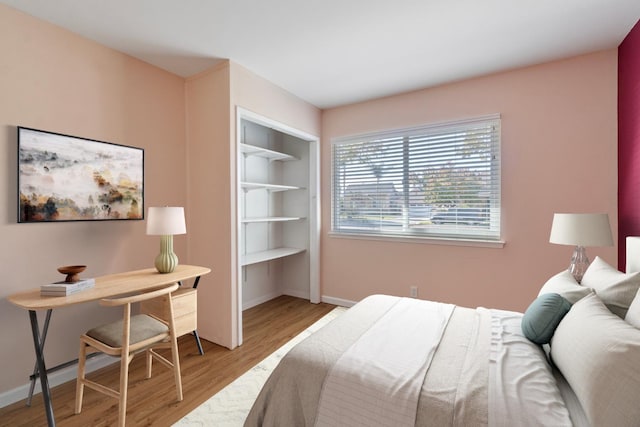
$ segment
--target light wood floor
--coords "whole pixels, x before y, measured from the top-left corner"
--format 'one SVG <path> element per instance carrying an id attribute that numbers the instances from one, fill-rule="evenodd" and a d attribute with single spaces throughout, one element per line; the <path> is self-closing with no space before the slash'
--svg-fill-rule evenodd
<path id="1" fill-rule="evenodd" d="M 179 338 L 180 358 L 184 398 L 183 402 L 176 402 L 175 387 L 171 371 L 155 363 L 152 379 L 144 379 L 144 359 L 142 355 L 135 356 L 130 369 L 128 404 L 126 421 L 128 426 L 170 426 L 216 393 L 335 307 L 328 304 L 312 304 L 305 300 L 287 296 L 282 296 L 244 312 L 244 344 L 233 351 L 203 340 L 204 357 L 199 355 L 193 337 L 189 335 Z M 57 426 L 109 426 L 117 424 L 117 400 L 85 388 L 82 414 L 73 415 L 75 396 L 75 380 L 53 388 L 51 392 Z M 21 401 L 0 409 L 0 426 L 46 426 L 46 420 L 41 395 L 36 395 L 30 408 Z M 119 369 L 117 364 L 92 373 L 88 377 L 101 381 L 117 389 Z"/>

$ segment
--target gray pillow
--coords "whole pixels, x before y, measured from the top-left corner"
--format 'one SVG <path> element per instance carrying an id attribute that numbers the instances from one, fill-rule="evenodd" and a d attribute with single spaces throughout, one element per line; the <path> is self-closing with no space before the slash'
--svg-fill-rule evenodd
<path id="1" fill-rule="evenodd" d="M 611 266 L 599 257 L 596 257 L 586 270 L 580 285 L 592 288 L 608 308 L 613 313 L 624 319 L 628 309 L 640 287 L 640 272 L 628 273 L 624 273 Z"/>
<path id="2" fill-rule="evenodd" d="M 548 293 L 540 296 L 535 300 L 531 304 L 524 313 L 521 324 L 523 334 L 531 341 L 537 344 L 545 344 L 549 343 L 557 327 L 562 319 L 571 308 L 571 304 L 567 299 L 556 293 Z"/>
<path id="3" fill-rule="evenodd" d="M 572 304 L 593 292 L 589 287 L 583 286 L 577 282 L 569 270 L 565 270 L 550 278 L 542 287 L 538 295 L 539 296 L 550 293 L 556 293 L 561 295 L 565 298 Z"/>
<path id="4" fill-rule="evenodd" d="M 593 426 L 637 426 L 640 419 L 640 406 L 637 401 L 640 394 L 640 331 L 609 311 L 596 294 L 591 294 L 573 305 L 558 327 L 551 343 L 551 357 L 570 385 Z"/>
<path id="5" fill-rule="evenodd" d="M 626 322 L 639 329 L 640 329 L 640 291 L 638 291 L 627 312 L 625 319 Z"/>

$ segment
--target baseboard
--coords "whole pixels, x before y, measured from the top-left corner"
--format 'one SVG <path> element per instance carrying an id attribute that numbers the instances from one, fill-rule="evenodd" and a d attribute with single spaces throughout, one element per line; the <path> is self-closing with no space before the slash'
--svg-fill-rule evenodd
<path id="1" fill-rule="evenodd" d="M 286 295 L 308 300 L 310 299 L 310 294 L 307 290 L 307 292 L 294 289 L 285 289 L 280 292 L 275 292 L 264 295 L 249 301 L 243 302 L 243 311 L 271 300 L 278 297 L 282 295 Z"/>
<path id="2" fill-rule="evenodd" d="M 291 296 L 307 300 L 311 299 L 310 298 L 310 294 L 308 290 L 306 292 L 304 291 L 293 289 L 283 289 L 282 292 L 285 295 Z"/>
<path id="3" fill-rule="evenodd" d="M 304 291 L 293 289 L 284 289 L 281 293 L 273 292 L 243 303 L 243 311 L 268 301 L 282 295 L 286 295 L 300 298 L 308 300 L 310 299 L 310 293 Z M 323 295 L 321 298 L 321 302 L 344 307 L 351 307 L 358 302 L 329 296 Z"/>
<path id="4" fill-rule="evenodd" d="M 248 301 L 243 302 L 242 307 L 243 311 L 271 300 L 278 297 L 282 295 L 282 293 L 278 292 L 271 292 L 273 293 L 266 294 Z"/>
<path id="5" fill-rule="evenodd" d="M 26 401 L 31 383 L 28 383 L 7 391 L 0 394 L 0 408 L 1 408 L 22 400 Z M 69 381 L 76 379 L 77 375 L 77 365 L 72 365 L 52 373 L 48 375 L 49 384 L 51 388 Z M 119 359 L 108 356 L 104 354 L 100 354 L 87 360 L 85 365 L 87 373 L 94 371 L 119 361 Z M 41 386 L 38 379 L 34 389 L 34 396 L 41 393 Z M 41 397 L 34 397 L 37 399 Z"/>
<path id="6" fill-rule="evenodd" d="M 351 307 L 357 303 L 357 301 L 352 301 L 344 299 L 328 296 L 324 295 L 321 297 L 321 301 L 325 303 L 341 306 L 346 307 Z"/>

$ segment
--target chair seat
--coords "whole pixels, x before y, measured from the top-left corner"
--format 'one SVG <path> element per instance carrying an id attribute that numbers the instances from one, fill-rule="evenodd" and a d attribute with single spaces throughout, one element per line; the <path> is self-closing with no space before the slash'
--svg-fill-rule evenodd
<path id="1" fill-rule="evenodd" d="M 164 324 L 156 319 L 144 314 L 139 314 L 131 317 L 130 334 L 130 345 L 132 345 L 158 335 L 169 332 L 168 326 Z M 115 322 L 99 326 L 88 331 L 86 335 L 99 341 L 111 347 L 122 347 L 123 343 L 123 319 Z"/>

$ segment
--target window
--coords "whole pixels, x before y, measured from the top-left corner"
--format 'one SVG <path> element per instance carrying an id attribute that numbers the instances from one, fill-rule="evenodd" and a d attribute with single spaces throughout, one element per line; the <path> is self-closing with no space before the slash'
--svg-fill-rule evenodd
<path id="1" fill-rule="evenodd" d="M 500 117 L 496 115 L 477 119 L 335 139 L 332 143 L 332 232 L 341 234 L 412 237 L 464 240 L 495 241 L 500 240 Z"/>

